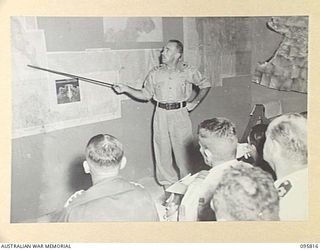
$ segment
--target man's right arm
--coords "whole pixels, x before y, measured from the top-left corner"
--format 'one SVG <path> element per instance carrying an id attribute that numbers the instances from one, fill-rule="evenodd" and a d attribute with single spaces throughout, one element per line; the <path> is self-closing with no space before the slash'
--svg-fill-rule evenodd
<path id="1" fill-rule="evenodd" d="M 135 89 L 129 86 L 124 84 L 117 83 L 113 85 L 113 89 L 119 94 L 126 93 L 131 96 L 140 100 L 147 101 L 150 99 L 143 93 L 142 89 Z"/>

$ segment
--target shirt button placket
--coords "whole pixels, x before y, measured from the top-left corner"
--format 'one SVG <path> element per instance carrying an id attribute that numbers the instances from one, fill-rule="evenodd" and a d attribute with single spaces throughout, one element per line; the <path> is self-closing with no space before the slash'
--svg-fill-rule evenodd
<path id="1" fill-rule="evenodd" d="M 171 100 L 172 102 L 173 98 L 173 93 L 172 88 L 173 90 L 172 83 L 172 77 L 170 72 L 168 79 L 169 85 L 168 90 L 169 88 L 168 92 L 168 96 L 169 100 Z"/>

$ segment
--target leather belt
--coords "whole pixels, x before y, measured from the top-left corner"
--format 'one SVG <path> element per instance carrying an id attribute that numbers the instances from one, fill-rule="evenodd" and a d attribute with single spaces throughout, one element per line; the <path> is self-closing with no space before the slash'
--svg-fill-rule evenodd
<path id="1" fill-rule="evenodd" d="M 170 103 L 165 103 L 157 102 L 157 106 L 163 109 L 170 110 L 182 108 L 186 106 L 186 101 L 182 101 L 184 102 Z"/>

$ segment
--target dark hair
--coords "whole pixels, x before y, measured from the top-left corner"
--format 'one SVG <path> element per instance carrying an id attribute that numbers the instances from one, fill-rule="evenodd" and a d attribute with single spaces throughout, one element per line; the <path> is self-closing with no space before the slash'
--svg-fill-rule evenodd
<path id="1" fill-rule="evenodd" d="M 276 175 L 274 171 L 268 163 L 264 160 L 263 153 L 263 149 L 266 139 L 266 131 L 268 127 L 268 125 L 264 124 L 258 124 L 254 126 L 253 126 L 251 130 L 249 135 L 250 143 L 251 144 L 255 146 L 257 153 L 257 158 L 253 164 L 258 167 L 259 167 L 266 172 L 268 172 L 272 177 L 275 181 L 277 179 Z"/>
<path id="2" fill-rule="evenodd" d="M 169 43 L 175 43 L 179 53 L 182 55 L 183 54 L 184 48 L 183 43 L 178 40 L 172 39 L 167 42 Z"/>
<path id="3" fill-rule="evenodd" d="M 258 124 L 254 126 L 253 126 L 251 130 L 249 135 L 250 143 L 255 146 L 257 151 L 258 155 L 262 157 L 263 155 L 263 148 L 266 138 L 265 134 L 267 129 L 268 125 L 264 124 Z"/>
<path id="4" fill-rule="evenodd" d="M 86 147 L 86 160 L 92 164 L 98 167 L 110 167 L 119 165 L 123 157 L 124 153 L 122 144 L 114 137 L 110 135 L 106 134 L 98 134 L 90 139 Z"/>

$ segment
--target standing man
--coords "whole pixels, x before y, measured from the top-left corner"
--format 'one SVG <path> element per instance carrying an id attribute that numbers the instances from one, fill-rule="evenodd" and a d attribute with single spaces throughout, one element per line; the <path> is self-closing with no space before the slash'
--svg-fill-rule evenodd
<path id="1" fill-rule="evenodd" d="M 162 64 L 153 68 L 149 73 L 145 81 L 142 89 L 135 89 L 123 84 L 114 84 L 114 90 L 118 93 L 126 93 L 140 100 L 154 100 L 156 104 L 153 125 L 153 139 L 156 164 L 156 172 L 158 181 L 165 188 L 176 182 L 179 178 L 173 167 L 173 152 L 175 160 L 180 172 L 180 178 L 184 177 L 190 172 L 188 158 L 188 148 L 192 143 L 193 139 L 191 122 L 188 112 L 192 111 L 202 100 L 208 92 L 211 86 L 210 82 L 205 78 L 201 74 L 198 70 L 181 61 L 183 53 L 183 44 L 177 40 L 169 40 L 162 52 Z M 192 92 L 192 85 L 197 86 L 199 90 L 195 98 L 190 100 Z"/>

